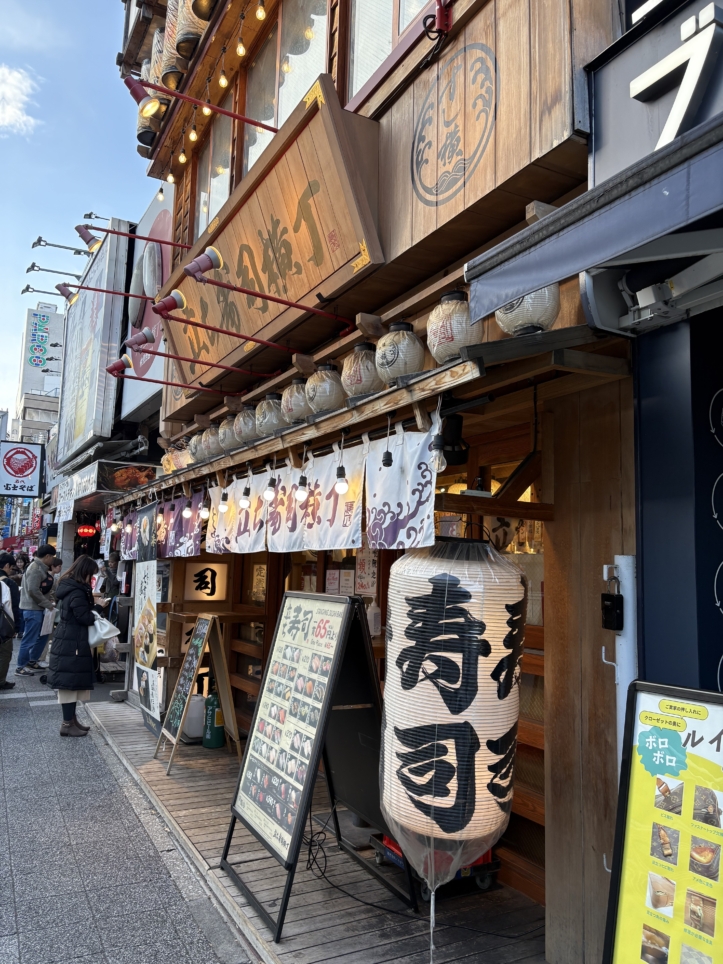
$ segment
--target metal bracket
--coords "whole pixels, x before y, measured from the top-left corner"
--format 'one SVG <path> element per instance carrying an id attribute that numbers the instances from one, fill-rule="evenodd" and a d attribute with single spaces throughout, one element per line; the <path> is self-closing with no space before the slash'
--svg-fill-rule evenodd
<path id="1" fill-rule="evenodd" d="M 614 661 L 610 661 L 606 659 L 606 650 L 605 646 L 602 646 L 602 662 L 607 665 L 611 666 L 615 668 L 615 678 L 616 686 L 619 682 L 618 669 L 618 664 Z"/>
<path id="2" fill-rule="evenodd" d="M 604 868 L 607 873 L 612 873 L 612 869 L 607 865 L 606 853 L 604 853 L 603 856 L 603 862 Z"/>

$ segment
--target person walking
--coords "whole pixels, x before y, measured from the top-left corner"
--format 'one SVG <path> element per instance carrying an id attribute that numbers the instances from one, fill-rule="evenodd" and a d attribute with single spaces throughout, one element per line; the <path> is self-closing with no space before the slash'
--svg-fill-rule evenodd
<path id="1" fill-rule="evenodd" d="M 15 629 L 19 621 L 19 590 L 17 586 L 9 576 L 8 570 L 12 571 L 14 567 L 14 558 L 8 553 L 0 553 L 0 587 L 0 603 L 3 611 L 0 615 L 0 668 L 0 691 L 14 688 L 16 682 L 7 680 L 7 674 L 12 656 Z"/>
<path id="2" fill-rule="evenodd" d="M 66 737 L 84 737 L 90 728 L 79 723 L 76 716 L 77 701 L 87 702 L 94 687 L 93 655 L 88 642 L 88 629 L 95 621 L 91 579 L 99 571 L 96 562 L 86 555 L 81 555 L 60 578 L 56 592 L 60 607 L 60 622 L 55 632 L 49 660 L 48 684 L 58 691 L 58 700 L 62 708 L 63 721 L 60 730 L 60 735 Z"/>
<path id="3" fill-rule="evenodd" d="M 40 545 L 34 559 L 24 571 L 22 579 L 20 595 L 20 607 L 25 627 L 19 650 L 15 675 L 23 677 L 34 676 L 33 669 L 46 669 L 38 661 L 46 645 L 48 634 L 40 635 L 46 610 L 53 609 L 55 604 L 54 594 L 42 592 L 41 585 L 52 588 L 49 566 L 56 554 L 55 548 L 49 545 Z"/>

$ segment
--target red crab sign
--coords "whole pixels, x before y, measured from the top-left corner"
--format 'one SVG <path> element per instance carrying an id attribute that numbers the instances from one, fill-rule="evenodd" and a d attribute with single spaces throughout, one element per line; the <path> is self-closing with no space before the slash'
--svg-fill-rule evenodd
<path id="1" fill-rule="evenodd" d="M 43 446 L 39 444 L 2 441 L 0 445 L 0 495 L 21 498 L 27 498 L 36 496 L 40 494 L 40 483 Z"/>

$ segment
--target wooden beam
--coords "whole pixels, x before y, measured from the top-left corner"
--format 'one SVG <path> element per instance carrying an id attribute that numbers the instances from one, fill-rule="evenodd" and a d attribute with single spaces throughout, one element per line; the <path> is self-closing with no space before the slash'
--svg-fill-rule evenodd
<path id="1" fill-rule="evenodd" d="M 503 484 L 498 494 L 499 498 L 504 501 L 511 501 L 518 500 L 528 487 L 540 477 L 542 470 L 542 453 L 538 451 L 528 455 Z"/>
<path id="2" fill-rule="evenodd" d="M 432 421 L 425 407 L 424 408 L 420 402 L 414 402 L 412 406 L 417 427 L 418 430 L 426 432 L 430 430 L 432 426 Z"/>
<path id="3" fill-rule="evenodd" d="M 535 520 L 548 522 L 554 520 L 554 506 L 547 503 L 519 502 L 511 500 L 503 502 L 496 499 L 482 496 L 471 496 L 443 493 L 435 496 L 435 510 L 466 514 L 470 513 L 487 516 L 507 516 L 517 519 Z"/>
<path id="4" fill-rule="evenodd" d="M 527 204 L 525 213 L 526 217 L 526 221 L 528 225 L 532 224 L 540 220 L 546 216 L 558 210 L 556 206 L 542 202 L 537 200 L 533 200 Z"/>
<path id="5" fill-rule="evenodd" d="M 377 339 L 383 336 L 387 331 L 383 324 L 380 316 L 364 313 L 358 313 L 356 316 L 356 325 L 359 330 L 365 337 Z"/>
<path id="6" fill-rule="evenodd" d="M 312 357 L 308 355 L 300 353 L 292 354 L 292 363 L 295 370 L 304 377 L 308 377 L 316 371 L 316 366 Z"/>
<path id="7" fill-rule="evenodd" d="M 592 352 L 585 352 L 568 349 L 558 349 L 553 351 L 553 364 L 556 370 L 572 372 L 605 375 L 612 375 L 616 377 L 625 377 L 631 374 L 631 366 L 628 359 L 608 356 Z"/>

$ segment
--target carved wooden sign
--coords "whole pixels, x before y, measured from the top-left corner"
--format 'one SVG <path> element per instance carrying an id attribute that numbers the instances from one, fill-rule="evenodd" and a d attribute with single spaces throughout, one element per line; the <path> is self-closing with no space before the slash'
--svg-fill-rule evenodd
<path id="1" fill-rule="evenodd" d="M 183 261 L 185 265 L 211 244 L 222 254 L 223 268 L 209 273 L 209 278 L 318 308 L 318 295 L 329 299 L 343 292 L 384 260 L 375 225 L 378 157 L 378 125 L 374 121 L 343 112 L 330 78 L 323 74 L 305 97 Z M 294 309 L 252 295 L 244 295 L 195 281 L 177 268 L 161 296 L 178 287 L 188 304 L 179 314 L 191 320 L 236 332 L 276 340 L 299 324 L 313 324 L 319 320 Z M 164 326 L 174 354 L 228 364 L 247 359 L 256 346 L 225 335 L 171 322 Z M 176 361 L 174 377 L 183 382 L 210 384 L 215 374 L 205 366 Z M 175 407 L 172 400 L 166 399 L 166 412 Z M 180 404 L 187 392 L 176 390 Z"/>

